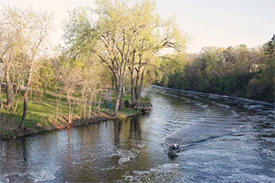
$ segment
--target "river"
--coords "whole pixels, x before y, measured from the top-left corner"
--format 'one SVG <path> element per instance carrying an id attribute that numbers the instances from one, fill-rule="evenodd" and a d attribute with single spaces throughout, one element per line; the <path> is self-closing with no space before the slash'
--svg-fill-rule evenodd
<path id="1" fill-rule="evenodd" d="M 255 182 L 264 183 L 275 182 L 275 135 L 274 108 L 263 108 L 256 106 L 254 109 L 230 105 L 207 99 L 195 99 L 174 95 L 170 96 L 151 91 L 152 109 L 150 114 L 129 119 L 103 122 L 84 127 L 49 132 L 27 137 L 18 140 L 0 141 L 0 183 L 16 182 L 20 183 L 29 182 L 45 182 L 49 183 L 62 182 L 74 183 L 81 182 L 201 182 Z M 181 151 L 177 157 L 172 159 L 167 156 L 167 145 L 173 143 L 181 144 Z M 270 115 L 262 112 L 268 111 Z M 256 108 L 261 108 L 259 112 Z"/>

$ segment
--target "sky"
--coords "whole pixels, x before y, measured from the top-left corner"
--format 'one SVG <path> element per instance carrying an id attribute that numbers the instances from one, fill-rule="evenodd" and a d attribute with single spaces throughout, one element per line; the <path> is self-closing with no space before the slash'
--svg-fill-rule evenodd
<path id="1" fill-rule="evenodd" d="M 156 0 L 156 12 L 163 18 L 175 17 L 177 22 L 183 31 L 188 37 L 187 48 L 187 52 L 199 52 L 203 47 L 214 46 L 220 47 L 237 46 L 235 45 L 245 44 L 249 47 L 256 47 L 261 45 L 271 39 L 272 35 L 275 34 L 275 0 Z M 68 17 L 68 11 L 80 6 L 94 6 L 93 0 L 0 0 L 0 6 L 15 6 L 23 8 L 30 8 L 49 11 L 54 17 L 53 23 L 54 27 L 50 35 L 52 46 L 55 46 L 62 42 L 63 24 L 64 20 Z"/>

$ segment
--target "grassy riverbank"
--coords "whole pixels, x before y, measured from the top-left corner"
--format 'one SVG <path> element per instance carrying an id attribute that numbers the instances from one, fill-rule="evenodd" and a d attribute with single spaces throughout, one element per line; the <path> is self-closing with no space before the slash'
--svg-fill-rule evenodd
<path id="1" fill-rule="evenodd" d="M 52 92 L 48 92 L 47 94 L 40 98 L 32 98 L 28 105 L 28 109 L 27 116 L 25 122 L 25 128 L 23 133 L 18 131 L 18 127 L 20 124 L 22 113 L 23 104 L 22 106 L 22 96 L 19 97 L 17 110 L 13 112 L 10 112 L 4 109 L 0 109 L 0 138 L 8 139 L 19 136 L 27 135 L 58 129 L 62 129 L 70 127 L 86 125 L 98 122 L 105 121 L 109 119 L 114 119 L 113 110 L 103 101 L 99 111 L 98 105 L 93 103 L 91 113 L 87 112 L 89 111 L 84 112 L 82 108 L 77 105 L 78 104 L 73 105 L 72 116 L 72 121 L 69 125 L 68 120 L 68 105 L 65 96 L 61 96 L 60 101 L 60 105 L 57 111 L 56 104 L 56 93 Z M 143 112 L 130 108 L 124 107 L 119 114 L 119 118 L 124 118 L 141 114 Z M 126 94 L 123 98 L 123 103 L 127 100 L 129 101 L 130 96 Z M 2 100 L 3 102 L 7 96 L 2 96 Z"/>

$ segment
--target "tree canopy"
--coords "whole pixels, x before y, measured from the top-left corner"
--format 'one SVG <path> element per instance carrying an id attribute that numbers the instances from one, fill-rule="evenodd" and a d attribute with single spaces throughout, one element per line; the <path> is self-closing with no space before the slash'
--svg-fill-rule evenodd
<path id="1" fill-rule="evenodd" d="M 97 1 L 97 9 L 88 9 L 80 8 L 76 9 L 71 12 L 70 19 L 66 25 L 66 36 L 68 44 L 68 50 L 74 58 L 83 53 L 88 53 L 97 56 L 100 61 L 105 64 L 112 74 L 116 93 L 115 110 L 115 115 L 117 115 L 121 99 L 123 95 L 123 87 L 125 87 L 125 78 L 129 72 L 131 79 L 131 85 L 132 103 L 138 102 L 141 91 L 144 84 L 144 80 L 147 69 L 157 55 L 158 57 L 160 52 L 166 49 L 172 49 L 176 51 L 182 51 L 185 47 L 185 40 L 183 35 L 176 24 L 172 19 L 166 20 L 162 20 L 158 15 L 154 13 L 154 3 L 149 0 L 138 2 L 132 4 L 121 1 L 103 0 L 105 1 Z"/>

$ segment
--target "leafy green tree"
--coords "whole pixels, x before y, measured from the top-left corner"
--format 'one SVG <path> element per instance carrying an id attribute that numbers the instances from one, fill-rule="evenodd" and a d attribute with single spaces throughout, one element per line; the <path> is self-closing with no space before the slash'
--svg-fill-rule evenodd
<path id="1" fill-rule="evenodd" d="M 106 64 L 113 76 L 116 94 L 115 107 L 115 116 L 117 116 L 122 97 L 128 70 L 130 71 L 131 82 L 132 100 L 138 100 L 144 81 L 146 70 L 153 59 L 159 52 L 165 48 L 172 48 L 177 49 L 184 48 L 185 39 L 183 39 L 176 25 L 171 21 L 166 22 L 159 19 L 159 17 L 153 13 L 154 5 L 151 1 L 147 0 L 131 5 L 122 1 L 117 1 L 105 0 L 103 1 L 98 1 L 96 11 L 89 11 L 83 8 L 76 9 L 71 12 L 70 19 L 66 26 L 66 31 L 67 45 L 72 55 L 76 57 L 82 52 L 88 52 L 97 56 L 102 63 Z M 92 17 L 97 17 L 96 21 Z"/>
<path id="2" fill-rule="evenodd" d="M 44 94 L 48 93 L 47 92 L 47 89 L 52 88 L 54 87 L 56 79 L 55 70 L 51 59 L 49 59 L 45 58 L 47 59 L 42 59 L 42 60 L 36 63 L 37 67 L 37 74 L 33 77 L 37 77 L 36 80 L 37 84 L 40 86 L 42 86 Z"/>
<path id="3" fill-rule="evenodd" d="M 168 87 L 208 92 L 212 92 L 236 96 L 243 97 L 247 97 L 260 100 L 274 101 L 274 75 L 275 71 L 274 66 L 275 59 L 274 58 L 274 35 L 273 38 L 262 47 L 264 48 L 252 49 L 248 48 L 244 45 L 240 45 L 235 47 L 221 48 L 211 47 L 203 48 L 199 54 L 195 55 L 188 55 L 188 62 L 181 67 L 181 70 L 174 69 L 173 63 L 177 64 L 176 59 L 163 59 L 164 64 L 159 70 L 161 78 L 157 83 Z"/>
<path id="4" fill-rule="evenodd" d="M 265 61 L 261 71 L 260 79 L 261 79 L 263 83 L 266 83 L 268 87 L 267 88 L 265 92 L 265 94 L 271 101 L 275 101 L 275 60 L 275 35 L 273 35 L 273 36 L 270 41 L 269 41 L 263 46 L 264 56 Z"/>
<path id="5" fill-rule="evenodd" d="M 10 8 L 2 8 L 0 15 L 0 60 L 1 62 L 6 84 L 7 100 L 7 104 L 6 102 L 7 109 L 12 110 L 15 96 L 14 91 L 14 83 L 12 80 L 13 70 L 16 60 L 16 58 L 19 52 L 23 53 L 22 52 L 24 45 L 26 42 L 26 38 L 23 33 L 26 29 L 27 23 L 22 16 L 24 13 L 22 10 L 14 8 Z"/>
<path id="6" fill-rule="evenodd" d="M 8 110 L 13 110 L 14 106 L 14 101 L 15 97 L 20 91 L 20 87 L 25 86 L 24 103 L 23 115 L 22 120 L 21 126 L 23 129 L 27 108 L 27 100 L 30 90 L 30 85 L 32 81 L 32 77 L 34 68 L 34 62 L 39 54 L 39 49 L 46 37 L 49 29 L 49 24 L 50 16 L 46 13 L 36 12 L 32 10 L 15 8 L 5 7 L 1 10 L 0 19 L 0 58 L 5 76 L 7 99 L 7 103 L 6 105 Z"/>

